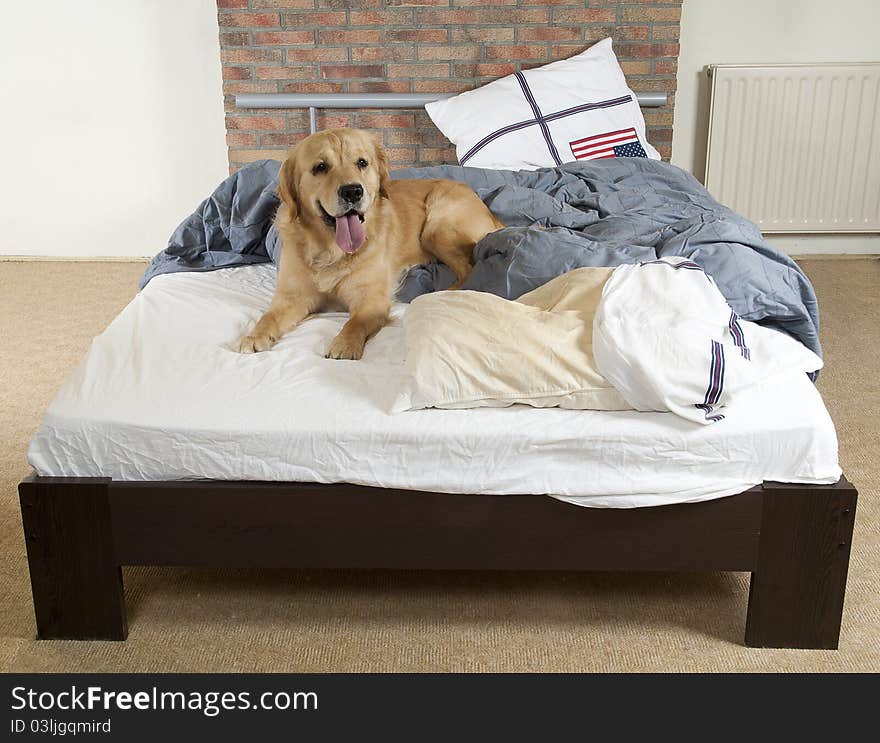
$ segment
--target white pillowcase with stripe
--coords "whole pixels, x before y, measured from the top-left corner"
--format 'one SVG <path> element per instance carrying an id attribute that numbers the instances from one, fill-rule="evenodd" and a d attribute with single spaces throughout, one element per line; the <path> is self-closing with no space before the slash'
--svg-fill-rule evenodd
<path id="1" fill-rule="evenodd" d="M 530 170 L 581 160 L 636 156 L 660 159 L 660 154 L 647 142 L 644 120 L 635 95 L 629 88 L 612 48 L 612 39 L 606 38 L 578 55 L 537 68 L 516 73 L 453 97 L 426 104 L 425 108 L 434 123 L 454 145 L 461 165 L 493 169 Z"/>
<path id="2" fill-rule="evenodd" d="M 558 277 L 514 301 L 475 291 L 437 292 L 416 298 L 403 318 L 406 346 L 405 376 L 391 412 L 430 408 L 467 408 L 526 404 L 537 407 L 668 412 L 705 426 L 735 415 L 737 402 L 749 388 L 781 378 L 797 382 L 798 378 L 823 366 L 820 358 L 792 337 L 737 317 L 711 278 L 697 264 L 681 257 L 669 257 L 643 263 L 612 268 L 579 268 Z"/>
<path id="3" fill-rule="evenodd" d="M 606 283 L 593 322 L 592 349 L 597 369 L 636 411 L 668 411 L 698 423 L 713 424 L 726 418 L 740 393 L 779 375 L 799 375 L 821 369 L 823 360 L 792 337 L 737 317 L 713 281 L 699 265 L 681 257 L 668 257 L 647 263 L 619 266 Z"/>

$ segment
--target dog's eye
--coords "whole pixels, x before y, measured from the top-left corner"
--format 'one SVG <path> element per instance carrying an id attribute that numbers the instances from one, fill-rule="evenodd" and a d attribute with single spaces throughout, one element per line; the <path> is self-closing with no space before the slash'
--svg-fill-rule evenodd
<path id="1" fill-rule="evenodd" d="M 313 175 L 316 175 L 327 172 L 328 168 L 327 164 L 323 162 L 319 162 L 313 166 L 312 171 L 311 171 Z"/>
<path id="2" fill-rule="evenodd" d="M 363 169 L 367 167 L 368 166 L 368 162 L 363 158 L 359 158 L 356 162 L 357 166 L 361 169 Z"/>

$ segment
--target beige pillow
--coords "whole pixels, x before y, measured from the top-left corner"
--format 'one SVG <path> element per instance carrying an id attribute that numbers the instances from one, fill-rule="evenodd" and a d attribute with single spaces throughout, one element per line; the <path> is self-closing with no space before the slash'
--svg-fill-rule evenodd
<path id="1" fill-rule="evenodd" d="M 561 276 L 512 302 L 487 293 L 468 291 L 439 292 L 422 296 L 412 302 L 403 319 L 406 349 L 405 378 L 391 412 L 429 408 L 453 408 L 496 407 L 522 403 L 537 407 L 560 407 L 576 409 L 621 410 L 632 408 L 596 369 L 591 347 L 593 317 L 612 268 L 581 268 Z"/>

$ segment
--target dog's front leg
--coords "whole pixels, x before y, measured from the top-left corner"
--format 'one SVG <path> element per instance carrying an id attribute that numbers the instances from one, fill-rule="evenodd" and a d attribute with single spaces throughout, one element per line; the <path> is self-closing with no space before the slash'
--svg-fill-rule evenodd
<path id="1" fill-rule="evenodd" d="M 356 360 L 362 357 L 366 341 L 378 332 L 388 321 L 390 307 L 387 302 L 380 302 L 376 301 L 362 304 L 351 309 L 351 316 L 332 342 L 326 356 L 327 358 Z"/>
<path id="2" fill-rule="evenodd" d="M 235 348 L 240 353 L 253 353 L 269 350 L 285 333 L 290 331 L 313 311 L 317 302 L 316 297 L 302 296 L 295 298 L 282 294 L 276 294 L 269 308 L 256 324 L 251 332 L 240 339 Z"/>

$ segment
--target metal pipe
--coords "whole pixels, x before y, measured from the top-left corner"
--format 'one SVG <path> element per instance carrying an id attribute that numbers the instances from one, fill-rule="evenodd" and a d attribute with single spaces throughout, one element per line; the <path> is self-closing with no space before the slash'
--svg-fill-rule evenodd
<path id="1" fill-rule="evenodd" d="M 373 94 L 351 94 L 347 93 L 313 94 L 271 93 L 267 94 L 236 94 L 235 103 L 238 108 L 323 108 L 346 109 L 375 108 L 419 108 L 430 102 L 451 97 L 452 94 L 379 93 Z M 665 106 L 667 102 L 667 94 L 663 92 L 643 92 L 635 94 L 640 107 L 652 108 Z"/>

